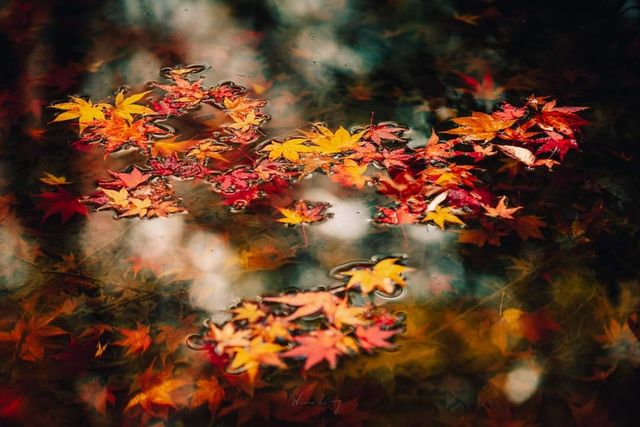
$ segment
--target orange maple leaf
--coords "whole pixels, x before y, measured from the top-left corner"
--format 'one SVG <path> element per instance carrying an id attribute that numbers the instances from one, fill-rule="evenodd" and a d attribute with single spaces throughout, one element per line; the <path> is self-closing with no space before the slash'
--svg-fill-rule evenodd
<path id="1" fill-rule="evenodd" d="M 520 206 L 513 208 L 507 208 L 505 202 L 507 196 L 502 196 L 499 201 L 496 207 L 491 207 L 487 205 L 482 205 L 486 212 L 485 215 L 490 217 L 494 217 L 506 219 L 513 219 L 512 213 L 513 214 L 524 207 Z"/>
<path id="2" fill-rule="evenodd" d="M 114 342 L 111 345 L 127 347 L 126 355 L 132 355 L 141 356 L 148 348 L 152 342 L 150 335 L 150 327 L 140 323 L 141 322 L 137 322 L 137 329 L 132 329 L 118 328 L 119 333 L 126 337 L 122 339 Z"/>
<path id="3" fill-rule="evenodd" d="M 460 126 L 456 128 L 443 132 L 448 134 L 461 135 L 466 139 L 471 141 L 475 140 L 488 142 L 495 138 L 499 132 L 513 125 L 517 120 L 506 120 L 498 119 L 489 114 L 474 111 L 470 117 L 460 117 L 451 120 Z"/>

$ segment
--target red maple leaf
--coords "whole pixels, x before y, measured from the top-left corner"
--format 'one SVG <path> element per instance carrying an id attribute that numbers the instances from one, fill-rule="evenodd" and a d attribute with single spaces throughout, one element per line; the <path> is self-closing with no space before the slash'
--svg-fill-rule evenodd
<path id="1" fill-rule="evenodd" d="M 369 126 L 364 136 L 364 139 L 369 139 L 377 144 L 381 144 L 382 140 L 403 141 L 398 135 L 407 130 L 406 128 L 393 125 L 394 124 L 387 124 L 381 123 L 381 124 Z"/>
<path id="2" fill-rule="evenodd" d="M 63 189 L 60 188 L 50 192 L 46 192 L 36 195 L 40 200 L 36 204 L 36 209 L 44 211 L 44 214 L 41 223 L 51 216 L 56 214 L 60 214 L 61 222 L 62 224 L 66 223 L 75 213 L 84 216 L 88 216 L 88 210 L 86 206 L 81 203 L 77 197 Z"/>
<path id="3" fill-rule="evenodd" d="M 374 216 L 373 220 L 375 223 L 392 225 L 413 224 L 419 221 L 420 214 L 412 213 L 408 205 L 402 204 L 396 207 L 379 207 Z"/>
<path id="4" fill-rule="evenodd" d="M 282 357 L 302 357 L 306 359 L 304 370 L 308 370 L 324 360 L 328 362 L 331 368 L 335 369 L 337 362 L 337 357 L 342 354 L 348 353 L 350 349 L 353 350 L 353 346 L 344 343 L 345 339 L 350 339 L 341 332 L 335 329 L 329 329 L 325 330 L 313 331 L 306 336 L 295 337 L 298 346 L 288 351 L 281 354 Z"/>
<path id="5" fill-rule="evenodd" d="M 360 326 L 356 327 L 356 334 L 360 346 L 368 352 L 375 348 L 385 348 L 389 349 L 394 347 L 394 345 L 386 340 L 401 331 L 397 330 L 384 330 L 378 325 L 367 327 L 367 328 Z"/>
<path id="6" fill-rule="evenodd" d="M 500 110 L 492 113 L 493 116 L 499 119 L 504 120 L 518 119 L 522 117 L 526 114 L 526 109 L 521 107 L 516 107 L 508 103 L 504 103 L 500 106 Z"/>
<path id="7" fill-rule="evenodd" d="M 415 158 L 413 153 L 406 152 L 404 148 L 399 148 L 392 150 L 383 149 L 380 153 L 381 163 L 385 168 L 390 169 L 394 168 L 401 169 L 406 169 L 408 166 L 407 162 Z"/>
<path id="8" fill-rule="evenodd" d="M 531 120 L 541 128 L 548 131 L 555 131 L 571 137 L 574 137 L 574 132 L 578 130 L 581 126 L 590 123 L 574 113 L 587 109 L 589 107 L 556 107 L 556 100 L 547 102 L 543 105 L 539 113 Z"/>
<path id="9" fill-rule="evenodd" d="M 214 182 L 214 190 L 224 193 L 234 193 L 239 191 L 248 190 L 255 182 L 260 177 L 253 171 L 246 167 L 240 167 L 212 178 L 212 182 Z"/>
<path id="10" fill-rule="evenodd" d="M 179 159 L 172 155 L 171 157 L 158 159 L 150 159 L 149 164 L 153 169 L 154 173 L 161 176 L 166 176 L 173 175 L 182 179 L 201 178 L 211 174 L 213 172 L 194 159 L 190 158 Z"/>
<path id="11" fill-rule="evenodd" d="M 144 174 L 137 168 L 133 167 L 130 173 L 119 172 L 110 172 L 113 176 L 119 179 L 126 188 L 132 188 L 136 187 L 142 183 L 146 182 L 151 176 L 151 174 L 145 173 Z"/>
<path id="12" fill-rule="evenodd" d="M 151 337 L 149 335 L 150 327 L 137 322 L 137 329 L 132 329 L 118 328 L 119 333 L 126 337 L 122 339 L 114 342 L 111 345 L 127 347 L 126 355 L 135 355 L 139 356 L 143 354 L 152 343 Z"/>
<path id="13" fill-rule="evenodd" d="M 545 153 L 551 153 L 551 155 L 557 153 L 560 159 L 563 160 L 567 152 L 571 149 L 578 150 L 578 145 L 575 139 L 567 137 L 556 132 L 547 132 L 548 137 L 535 140 L 533 142 L 537 144 L 541 144 L 540 148 L 535 152 L 536 156 Z"/>

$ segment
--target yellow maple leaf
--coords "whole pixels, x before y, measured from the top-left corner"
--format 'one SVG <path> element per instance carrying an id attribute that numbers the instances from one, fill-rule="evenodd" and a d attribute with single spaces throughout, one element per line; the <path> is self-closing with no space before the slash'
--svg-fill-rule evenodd
<path id="1" fill-rule="evenodd" d="M 227 126 L 231 128 L 236 129 L 242 132 L 246 132 L 253 126 L 257 127 L 263 122 L 264 118 L 263 116 L 257 117 L 254 111 L 250 111 L 247 115 L 233 114 L 230 115 L 235 122 Z"/>
<path id="2" fill-rule="evenodd" d="M 196 147 L 191 149 L 186 155 L 186 157 L 194 157 L 201 161 L 209 158 L 223 161 L 227 162 L 229 161 L 218 153 L 223 152 L 230 150 L 228 146 L 220 144 L 215 144 L 214 141 L 205 141 L 200 144 Z"/>
<path id="3" fill-rule="evenodd" d="M 451 208 L 445 207 L 436 206 L 435 210 L 427 213 L 422 222 L 433 221 L 439 228 L 444 229 L 445 223 L 452 223 L 462 225 L 465 223 L 452 213 L 451 212 Z"/>
<path id="4" fill-rule="evenodd" d="M 155 114 L 154 110 L 142 105 L 136 105 L 135 103 L 139 101 L 151 91 L 146 91 L 141 93 L 135 94 L 125 98 L 123 90 L 117 93 L 115 100 L 115 107 L 112 113 L 130 122 L 133 121 L 133 114 L 146 115 Z"/>
<path id="5" fill-rule="evenodd" d="M 254 323 L 259 319 L 264 317 L 266 314 L 261 310 L 257 304 L 249 303 L 245 302 L 243 305 L 231 311 L 235 313 L 234 320 L 246 320 L 250 323 Z"/>
<path id="6" fill-rule="evenodd" d="M 274 160 L 283 157 L 291 162 L 298 163 L 300 160 L 300 153 L 304 153 L 314 151 L 310 146 L 303 145 L 307 140 L 305 139 L 296 138 L 283 141 L 273 141 L 262 149 L 264 151 L 269 151 L 269 159 Z"/>
<path id="7" fill-rule="evenodd" d="M 367 130 L 363 131 L 353 134 L 353 135 L 342 126 L 334 132 L 321 125 L 317 125 L 316 127 L 320 133 L 313 134 L 309 134 L 306 136 L 311 136 L 312 149 L 316 152 L 324 154 L 334 154 L 357 148 L 362 137 Z"/>
<path id="8" fill-rule="evenodd" d="M 106 189 L 104 188 L 98 187 L 98 190 L 101 190 L 104 194 L 108 196 L 110 200 L 110 205 L 115 206 L 119 206 L 125 208 L 129 206 L 130 204 L 129 198 L 129 194 L 126 188 L 121 188 L 119 191 Z"/>
<path id="9" fill-rule="evenodd" d="M 400 259 L 396 258 L 387 258 L 376 263 L 373 268 L 354 269 L 341 273 L 351 277 L 346 286 L 349 289 L 359 286 L 361 292 L 366 295 L 376 290 L 380 290 L 388 294 L 393 294 L 397 286 L 405 287 L 406 283 L 402 275 L 407 272 L 412 271 L 413 269 L 395 263 Z"/>
<path id="10" fill-rule="evenodd" d="M 130 208 L 127 211 L 120 215 L 120 217 L 133 216 L 137 215 L 141 218 L 145 216 L 148 212 L 151 205 L 151 201 L 148 197 L 142 200 L 135 198 L 131 198 L 130 201 L 134 206 Z"/>
<path id="11" fill-rule="evenodd" d="M 141 392 L 132 398 L 124 409 L 125 412 L 137 405 L 139 405 L 148 412 L 153 412 L 151 405 L 157 405 L 170 406 L 176 409 L 178 409 L 171 395 L 173 391 L 190 383 L 184 379 L 168 379 L 155 386 Z"/>
<path id="12" fill-rule="evenodd" d="M 261 337 L 255 337 L 250 342 L 249 346 L 239 349 L 229 367 L 229 371 L 233 371 L 250 367 L 255 364 L 262 364 L 285 367 L 284 363 L 280 359 L 277 355 L 277 353 L 282 351 L 286 348 L 277 344 L 266 342 L 265 343 Z"/>
<path id="13" fill-rule="evenodd" d="M 44 172 L 43 175 L 44 176 L 40 178 L 40 181 L 46 184 L 54 186 L 71 184 L 72 182 L 66 180 L 66 177 L 63 176 L 59 177 L 56 176 L 47 172 Z"/>
<path id="14" fill-rule="evenodd" d="M 217 354 L 221 354 L 228 348 L 243 347 L 249 344 L 249 340 L 248 339 L 252 332 L 248 330 L 236 330 L 234 324 L 230 322 L 225 324 L 221 329 L 212 323 L 210 326 L 209 336 L 216 342 L 215 350 Z"/>
<path id="15" fill-rule="evenodd" d="M 95 120 L 105 120 L 104 111 L 113 108 L 111 105 L 104 103 L 93 104 L 91 100 L 85 100 L 79 97 L 70 96 L 71 102 L 60 103 L 52 105 L 50 107 L 64 111 L 56 116 L 56 118 L 51 122 L 56 122 L 79 119 L 79 133 L 82 133 L 89 123 Z"/>

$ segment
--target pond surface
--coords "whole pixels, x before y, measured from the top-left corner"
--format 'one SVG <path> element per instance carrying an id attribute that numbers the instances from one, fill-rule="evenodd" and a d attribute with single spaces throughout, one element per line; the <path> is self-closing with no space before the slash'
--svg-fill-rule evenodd
<path id="1" fill-rule="evenodd" d="M 636 1 L 611 1 L 588 7 L 582 2 L 281 0 L 257 1 L 154 0 L 7 2 L 0 9 L 3 87 L 0 96 L 0 425 L 135 425 L 610 426 L 640 426 L 637 398 L 640 371 L 639 199 L 637 99 L 640 64 L 640 7 Z"/>

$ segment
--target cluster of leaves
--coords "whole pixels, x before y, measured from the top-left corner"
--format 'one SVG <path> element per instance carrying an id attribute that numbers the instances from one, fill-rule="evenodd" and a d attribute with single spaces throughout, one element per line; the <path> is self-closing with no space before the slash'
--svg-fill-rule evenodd
<path id="1" fill-rule="evenodd" d="M 166 323 L 135 322 L 123 313 L 101 323 L 85 313 L 84 307 L 103 308 L 106 318 L 131 301 L 138 301 L 144 287 L 138 288 L 132 299 L 110 295 L 115 304 L 104 304 L 105 297 L 93 297 L 48 290 L 36 292 L 13 307 L 0 321 L 0 351 L 14 353 L 5 361 L 21 369 L 33 370 L 35 376 L 25 373 L 20 381 L 26 385 L 40 379 L 39 368 L 51 369 L 53 363 L 62 377 L 72 372 L 76 375 L 73 398 L 63 392 L 60 398 L 83 402 L 103 417 L 122 417 L 126 422 L 147 424 L 152 420 L 164 420 L 179 411 L 197 411 L 207 407 L 212 417 L 228 415 L 252 406 L 254 392 L 264 387 L 265 368 L 272 366 L 296 387 L 277 399 L 282 410 L 295 412 L 300 419 L 311 419 L 326 408 L 296 408 L 300 392 L 306 397 L 318 384 L 300 384 L 299 369 L 283 369 L 298 365 L 295 359 L 304 359 L 303 371 L 307 371 L 324 361 L 334 370 L 341 356 L 372 352 L 376 349 L 393 349 L 395 336 L 404 330 L 403 317 L 373 303 L 374 293 L 393 298 L 406 285 L 404 275 L 412 269 L 403 265 L 404 259 L 391 257 L 348 263 L 333 270 L 332 276 L 342 281 L 330 287 L 247 300 L 228 310 L 230 320 L 221 325 L 207 321 L 205 330 L 196 342 L 193 333 L 197 313 L 185 314 Z M 9 397 L 0 406 L 2 417 L 20 419 L 39 401 L 21 386 L 13 389 L 0 382 L 0 395 Z M 73 270 L 73 258 L 49 274 L 89 287 L 88 278 Z M 103 366 L 127 366 L 125 379 L 111 372 L 106 378 L 99 374 Z M 185 345 L 197 345 L 207 352 L 187 351 Z M 348 413 L 350 405 L 357 407 L 356 400 L 342 409 Z M 303 378 L 314 373 L 305 372 Z"/>
<path id="2" fill-rule="evenodd" d="M 551 169 L 562 162 L 568 151 L 578 148 L 577 134 L 586 121 L 576 114 L 587 107 L 558 107 L 555 100 L 530 96 L 523 107 L 504 103 L 491 114 L 475 112 L 470 116 L 452 119 L 457 127 L 444 132 L 455 137 L 443 141 L 434 131 L 424 148 L 413 149 L 407 145 L 406 128 L 392 123 L 379 123 L 349 130 L 341 126 L 333 131 L 321 122 L 291 138 L 262 141 L 260 127 L 270 118 L 261 111 L 267 101 L 247 97 L 245 89 L 227 81 L 209 89 L 202 86 L 202 79 L 189 80 L 188 76 L 203 69 L 199 66 L 164 68 L 162 73 L 172 84 L 149 84 L 166 93 L 160 99 L 149 96 L 149 91 L 125 97 L 123 91 L 117 92 L 113 104 L 71 97 L 71 101 L 51 106 L 62 111 L 53 121 L 77 120 L 81 137 L 77 144 L 99 144 L 107 155 L 126 148 L 136 149 L 146 157 L 144 166 L 131 167 L 129 172 L 112 173 L 116 180 L 100 182 L 96 193 L 81 199 L 102 209 L 114 209 L 119 217 L 129 216 L 150 217 L 184 211 L 167 181 L 170 176 L 181 179 L 204 179 L 223 199 L 224 203 L 238 209 L 282 191 L 313 172 L 326 173 L 331 180 L 344 186 L 359 189 L 369 184 L 392 202 L 378 208 L 373 222 L 389 225 L 431 223 L 437 226 L 475 224 L 475 229 L 463 231 L 460 241 L 479 245 L 499 243 L 499 238 L 514 229 L 522 239 L 542 237 L 540 229 L 546 224 L 535 215 L 513 215 L 523 207 L 507 207 L 506 196 L 495 195 L 480 177 L 484 171 L 479 164 L 485 159 L 500 155 L 531 169 L 541 167 Z M 172 124 L 205 104 L 224 112 L 230 121 L 207 131 L 203 138 L 180 139 Z M 276 207 L 285 217 L 279 221 L 290 225 L 316 222 L 328 218 L 319 206 L 300 203 L 290 208 Z M 149 106 L 136 104 L 147 97 Z"/>
<path id="3" fill-rule="evenodd" d="M 375 292 L 389 296 L 395 294 L 407 284 L 402 275 L 412 269 L 400 264 L 400 258 L 387 258 L 372 262 L 362 263 L 357 266 L 350 262 L 347 269 L 334 269 L 333 276 L 343 278 L 346 283 L 324 290 L 302 291 L 274 296 L 264 296 L 255 301 L 245 300 L 230 311 L 231 318 L 222 324 L 208 323 L 205 332 L 197 337 L 201 348 L 209 351 L 213 363 L 223 367 L 230 373 L 247 373 L 251 383 L 255 381 L 260 368 L 266 366 L 286 368 L 286 359 L 305 359 L 304 370 L 310 369 L 321 362 L 326 360 L 332 369 L 336 367 L 339 356 L 356 354 L 362 350 L 369 352 L 377 348 L 389 349 L 394 347 L 388 340 L 401 332 L 402 319 L 394 316 L 383 308 L 372 304 L 369 295 Z"/>

